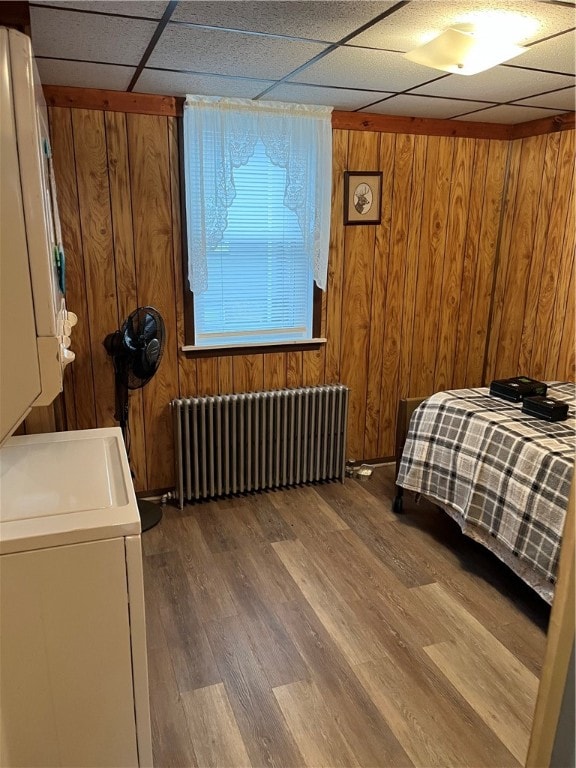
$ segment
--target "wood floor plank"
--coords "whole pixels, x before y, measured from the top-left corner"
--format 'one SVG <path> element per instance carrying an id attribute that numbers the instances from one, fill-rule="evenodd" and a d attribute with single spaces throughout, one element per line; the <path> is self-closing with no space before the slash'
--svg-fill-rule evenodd
<path id="1" fill-rule="evenodd" d="M 447 639 L 446 632 L 430 613 L 422 610 L 421 602 L 415 598 L 414 593 L 402 584 L 393 571 L 386 566 L 358 537 L 352 530 L 327 533 L 323 539 L 307 539 L 305 545 L 315 563 L 332 583 L 339 594 L 349 605 L 361 621 L 369 624 L 378 638 L 385 636 L 391 640 L 409 637 L 420 646 Z"/>
<path id="2" fill-rule="evenodd" d="M 202 535 L 197 519 L 190 515 L 166 521 L 166 534 L 178 552 L 194 599 L 200 621 L 207 621 L 237 614 L 237 610 L 229 590 Z"/>
<path id="3" fill-rule="evenodd" d="M 208 623 L 206 629 L 222 678 L 226 685 L 227 694 L 251 762 L 256 766 L 278 766 L 284 768 L 302 766 L 304 761 L 282 715 L 263 670 L 252 650 L 244 625 L 237 616 Z"/>
<path id="4" fill-rule="evenodd" d="M 203 536 L 211 552 L 216 553 L 242 547 L 243 539 L 238 540 L 241 533 L 232 517 L 227 512 L 226 507 L 221 507 L 221 502 L 212 501 L 200 504 L 195 509 L 195 516 L 198 522 Z"/>
<path id="5" fill-rule="evenodd" d="M 527 619 L 521 623 L 517 621 L 508 624 L 489 627 L 491 632 L 506 648 L 512 652 L 527 669 L 539 678 L 541 673 L 546 643 L 546 631 Z"/>
<path id="6" fill-rule="evenodd" d="M 451 640 L 459 642 L 464 638 L 471 649 L 473 658 L 480 656 L 502 676 L 511 678 L 519 685 L 514 691 L 514 696 L 518 701 L 526 704 L 528 708 L 524 718 L 527 724 L 531 718 L 531 702 L 535 697 L 538 685 L 538 679 L 487 629 L 441 584 L 435 583 L 414 589 L 413 592 L 419 594 L 430 611 L 434 613 L 452 635 Z"/>
<path id="7" fill-rule="evenodd" d="M 291 542 L 280 542 L 272 545 L 311 607 L 340 650 L 351 664 L 360 664 L 366 661 L 381 658 L 385 652 L 377 637 L 362 622 L 351 608 L 341 597 L 329 579 L 314 562 L 310 554 L 298 539 Z"/>
<path id="8" fill-rule="evenodd" d="M 440 617 L 453 635 L 453 639 L 429 646 L 424 649 L 437 666 L 507 747 L 521 764 L 525 762 L 532 719 L 538 687 L 538 679 L 497 639 L 438 583 L 418 588 L 430 610 Z"/>
<path id="9" fill-rule="evenodd" d="M 298 538 L 313 536 L 334 530 L 343 530 L 349 527 L 337 512 L 309 487 L 293 488 L 291 494 L 278 493 L 270 495 L 270 499 L 278 513 L 293 532 Z"/>
<path id="10" fill-rule="evenodd" d="M 529 740 L 533 707 L 527 709 L 523 690 L 525 683 L 522 675 L 513 675 L 509 673 L 500 677 L 497 670 L 475 657 L 466 641 L 446 641 L 423 649 L 452 684 L 469 703 L 515 757 L 521 765 L 525 765 Z M 532 697 L 535 704 L 536 689 Z M 519 696 L 517 685 L 521 691 Z"/>
<path id="11" fill-rule="evenodd" d="M 395 766 L 412 766 L 411 761 L 371 699 L 365 691 L 342 654 L 311 608 L 302 600 L 278 606 L 277 612 L 311 672 L 312 678 L 321 691 L 327 707 L 336 717 L 342 735 L 360 765 L 366 768 L 391 768 Z"/>
<path id="12" fill-rule="evenodd" d="M 247 524 L 252 518 L 257 523 L 260 534 L 268 542 L 287 540 L 295 538 L 294 532 L 278 513 L 271 500 L 274 496 L 274 492 L 256 494 L 252 496 L 235 499 L 234 514 L 242 523 Z"/>
<path id="13" fill-rule="evenodd" d="M 197 607 L 190 589 L 188 581 L 177 552 L 148 556 L 146 560 L 156 584 L 160 606 L 160 615 L 180 692 L 191 690 L 220 682 L 221 678 L 216 665 L 202 625 L 199 621 Z"/>
<path id="14" fill-rule="evenodd" d="M 354 532 L 387 566 L 393 570 L 399 580 L 406 586 L 411 587 L 429 583 L 435 580 L 422 565 L 419 559 L 411 555 L 410 551 L 396 544 L 392 532 L 383 532 L 382 528 L 371 520 L 370 516 L 374 516 L 382 523 L 386 522 L 382 515 L 390 514 L 372 498 L 370 493 L 353 481 L 347 479 L 343 485 L 328 484 L 317 487 L 316 492 L 333 507 L 334 511 L 343 519 Z"/>
<path id="15" fill-rule="evenodd" d="M 506 766 L 518 766 L 517 761 L 440 672 L 436 671 L 421 650 L 405 645 L 395 646 L 389 661 L 372 662 L 353 668 L 357 676 L 415 765 L 424 768 L 459 768 L 491 765 Z M 461 747 L 466 742 L 465 755 Z"/>
<path id="16" fill-rule="evenodd" d="M 198 765 L 202 768 L 222 768 L 226 766 L 237 768 L 252 767 L 223 684 L 206 687 L 184 694 L 182 698 L 184 709 L 190 732 Z"/>
<path id="17" fill-rule="evenodd" d="M 149 676 L 151 721 L 154 765 L 164 768 L 192 768 L 198 765 L 192 744 L 172 664 L 168 647 L 148 648 L 148 672 Z"/>
<path id="18" fill-rule="evenodd" d="M 329 711 L 318 687 L 314 682 L 302 681 L 274 688 L 274 694 L 297 744 L 304 758 L 306 768 L 356 768 L 359 764 L 343 737 L 333 714 Z"/>
<path id="19" fill-rule="evenodd" d="M 297 598 L 300 594 L 298 587 L 288 573 L 271 544 L 266 544 L 234 551 L 227 557 L 228 553 L 222 553 L 216 556 L 216 561 L 236 560 L 240 565 L 260 599 L 271 608 L 278 603 L 286 602 Z"/>
<path id="20" fill-rule="evenodd" d="M 238 613 L 242 618 L 251 648 L 264 671 L 270 687 L 273 687 L 300 680 L 307 676 L 307 670 L 295 647 L 272 609 L 274 602 L 268 601 L 268 593 L 262 586 L 263 581 L 255 568 L 245 567 L 250 560 L 245 553 L 232 551 L 216 556 L 218 565 L 236 604 Z"/>

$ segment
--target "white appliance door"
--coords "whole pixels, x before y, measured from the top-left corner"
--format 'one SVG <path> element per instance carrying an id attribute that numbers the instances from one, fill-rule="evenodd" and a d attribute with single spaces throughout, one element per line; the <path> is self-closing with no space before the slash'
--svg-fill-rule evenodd
<path id="1" fill-rule="evenodd" d="M 62 335 L 62 320 L 61 315 L 63 295 L 60 289 L 57 271 L 58 247 L 53 210 L 57 213 L 56 200 L 51 200 L 50 177 L 48 162 L 51 156 L 48 123 L 45 101 L 32 53 L 30 38 L 11 29 L 9 36 L 11 73 L 21 181 L 35 309 L 37 337 L 53 337 Z"/>
<path id="2" fill-rule="evenodd" d="M 9 50 L 8 30 L 0 29 L 0 135 L 0 444 L 9 436 L 30 411 L 30 407 L 39 394 L 41 389 L 34 310 L 29 265 L 27 240 L 20 177 Z"/>
<path id="3" fill-rule="evenodd" d="M 2 625 L 2 642 L 0 646 L 0 686 L 2 693 L 2 707 L 0 711 L 0 748 L 3 766 L 30 766 L 78 768 L 136 768 L 138 759 L 133 691 L 129 611 L 124 540 L 120 538 L 0 556 L 0 618 Z"/>

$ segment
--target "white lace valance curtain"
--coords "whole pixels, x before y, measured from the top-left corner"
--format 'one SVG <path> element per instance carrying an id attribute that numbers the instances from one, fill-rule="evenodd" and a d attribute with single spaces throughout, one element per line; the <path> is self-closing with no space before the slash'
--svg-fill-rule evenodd
<path id="1" fill-rule="evenodd" d="M 302 234 L 304 246 L 312 264 L 316 284 L 324 290 L 326 286 L 330 221 L 332 152 L 331 108 L 313 106 L 187 95 L 184 107 L 184 148 L 188 249 L 190 289 L 197 294 L 207 289 L 207 250 L 217 246 L 221 241 L 227 225 L 227 214 L 235 196 L 234 169 L 246 164 L 253 154 L 257 141 L 261 139 L 271 163 L 286 169 L 285 205 L 296 214 Z"/>

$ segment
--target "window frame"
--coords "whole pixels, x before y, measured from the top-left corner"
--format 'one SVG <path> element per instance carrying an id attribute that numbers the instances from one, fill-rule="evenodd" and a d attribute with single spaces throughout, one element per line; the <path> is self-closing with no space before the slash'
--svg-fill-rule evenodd
<path id="1" fill-rule="evenodd" d="M 189 286 L 189 273 L 186 204 L 185 188 L 184 125 L 183 117 L 178 117 L 179 188 L 180 202 L 180 239 L 181 245 L 183 308 L 184 322 L 184 344 L 181 348 L 182 352 L 195 357 L 213 357 L 262 353 L 272 353 L 320 349 L 328 340 L 321 336 L 322 314 L 322 291 L 313 280 L 312 314 L 312 338 L 287 342 L 266 342 L 240 346 L 232 344 L 208 346 L 195 346 L 194 295 Z"/>

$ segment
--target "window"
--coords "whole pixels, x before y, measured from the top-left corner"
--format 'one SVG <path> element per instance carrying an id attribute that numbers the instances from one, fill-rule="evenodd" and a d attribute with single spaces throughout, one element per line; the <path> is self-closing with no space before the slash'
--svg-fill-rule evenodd
<path id="1" fill-rule="evenodd" d="M 184 126 L 184 149 L 189 286 L 193 293 L 194 348 L 272 345 L 312 341 L 314 283 L 325 289 L 329 235 L 331 172 L 331 134 L 330 109 L 187 96 Z"/>

